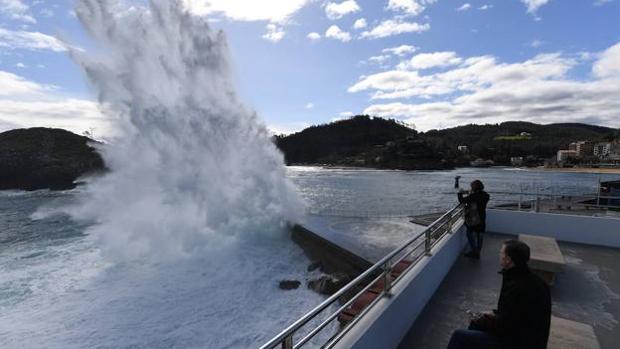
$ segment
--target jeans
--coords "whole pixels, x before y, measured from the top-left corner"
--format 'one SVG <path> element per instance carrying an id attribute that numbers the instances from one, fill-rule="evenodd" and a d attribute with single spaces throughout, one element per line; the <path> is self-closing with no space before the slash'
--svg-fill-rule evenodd
<path id="1" fill-rule="evenodd" d="M 498 338 L 488 333 L 480 331 L 470 330 L 455 330 L 453 333 L 449 343 L 447 349 L 501 349 L 503 348 Z"/>
<path id="2" fill-rule="evenodd" d="M 476 253 L 480 253 L 483 243 L 483 233 L 478 231 L 474 231 L 474 230 L 468 227 L 467 227 L 466 231 L 467 237 L 471 251 Z"/>

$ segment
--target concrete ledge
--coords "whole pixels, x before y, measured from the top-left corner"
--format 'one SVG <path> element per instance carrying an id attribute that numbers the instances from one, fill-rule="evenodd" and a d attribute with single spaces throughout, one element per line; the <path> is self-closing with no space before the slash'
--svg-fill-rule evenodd
<path id="1" fill-rule="evenodd" d="M 592 326 L 552 316 L 549 340 L 547 348 L 550 349 L 600 349 L 600 346 L 593 329 Z"/>
<path id="2" fill-rule="evenodd" d="M 620 219 L 616 218 L 558 214 L 512 211 L 508 210 L 488 209 L 487 214 L 487 231 L 511 235 L 517 235 L 526 232 L 530 234 L 553 238 L 560 241 L 610 247 L 620 247 Z"/>
<path id="3" fill-rule="evenodd" d="M 518 238 L 529 246 L 531 255 L 529 265 L 531 269 L 541 270 L 543 271 L 555 273 L 563 271 L 566 263 L 561 251 L 555 239 L 538 236 L 524 234 L 520 234 Z"/>
<path id="4" fill-rule="evenodd" d="M 389 298 L 382 298 L 334 347 L 338 349 L 350 348 L 357 349 L 391 349 L 396 348 L 424 308 L 456 261 L 466 243 L 464 229 L 462 225 L 456 232 L 445 236 L 434 246 L 432 256 L 425 257 L 419 262 L 392 288 L 393 296 Z"/>

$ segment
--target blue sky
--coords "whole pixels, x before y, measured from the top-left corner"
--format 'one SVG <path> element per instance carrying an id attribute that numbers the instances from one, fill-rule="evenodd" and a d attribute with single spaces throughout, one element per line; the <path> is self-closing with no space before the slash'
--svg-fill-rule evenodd
<path id="1" fill-rule="evenodd" d="M 543 123 L 560 122 L 584 122 L 620 127 L 620 0 L 344 0 L 325 1 L 315 0 L 184 0 L 189 12 L 210 18 L 214 28 L 226 31 L 231 51 L 235 80 L 242 100 L 257 112 L 274 132 L 290 133 L 312 124 L 323 123 L 360 113 L 398 118 L 424 130 L 470 123 L 492 123 L 510 120 L 524 120 Z M 30 126 L 48 126 L 68 128 L 76 132 L 92 129 L 99 134 L 106 134 L 107 120 L 97 109 L 95 94 L 64 49 L 62 42 L 87 48 L 88 41 L 72 11 L 72 0 L 46 1 L 0 0 L 0 129 Z"/>

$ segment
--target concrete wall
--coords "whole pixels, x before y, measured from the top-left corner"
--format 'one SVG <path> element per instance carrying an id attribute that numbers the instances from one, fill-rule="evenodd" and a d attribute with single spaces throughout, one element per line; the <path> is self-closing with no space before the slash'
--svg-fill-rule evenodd
<path id="1" fill-rule="evenodd" d="M 620 218 L 595 217 L 576 215 L 555 214 L 489 209 L 487 213 L 487 231 L 492 232 L 515 235 L 520 234 L 527 234 L 551 237 L 561 241 L 572 242 L 593 245 L 613 247 L 620 247 Z"/>
<path id="2" fill-rule="evenodd" d="M 443 238 L 433 249 L 433 255 L 422 260 L 393 287 L 393 297 L 380 300 L 338 343 L 334 348 L 373 349 L 391 349 L 396 348 L 452 267 L 466 243 L 464 229 L 462 227 L 456 232 Z"/>

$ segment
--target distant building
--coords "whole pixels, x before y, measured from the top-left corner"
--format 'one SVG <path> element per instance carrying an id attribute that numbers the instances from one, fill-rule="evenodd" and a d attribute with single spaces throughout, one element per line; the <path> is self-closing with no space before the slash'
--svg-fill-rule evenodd
<path id="1" fill-rule="evenodd" d="M 611 153 L 612 147 L 612 143 L 610 142 L 602 142 L 594 144 L 593 149 L 593 154 L 600 159 L 604 159 L 608 158 Z"/>
<path id="2" fill-rule="evenodd" d="M 468 153 L 469 151 L 468 146 L 464 145 L 462 145 L 457 147 L 458 151 L 462 153 Z"/>
<path id="3" fill-rule="evenodd" d="M 577 156 L 577 152 L 574 150 L 559 150 L 557 153 L 557 161 L 559 162 L 563 162 L 569 159 L 578 157 Z"/>
<path id="4" fill-rule="evenodd" d="M 521 132 L 520 135 L 522 137 L 531 137 L 531 133 L 525 132 Z"/>
<path id="5" fill-rule="evenodd" d="M 523 166 L 524 162 L 524 158 L 522 157 L 511 157 L 510 161 L 512 166 L 519 167 L 519 166 Z"/>
<path id="6" fill-rule="evenodd" d="M 585 141 L 575 142 L 576 146 L 575 147 L 576 154 L 576 157 L 581 159 L 586 158 L 593 156 L 594 146 L 593 142 Z"/>
<path id="7" fill-rule="evenodd" d="M 573 142 L 569 144 L 568 150 L 571 151 L 577 151 L 577 143 L 575 142 Z"/>

